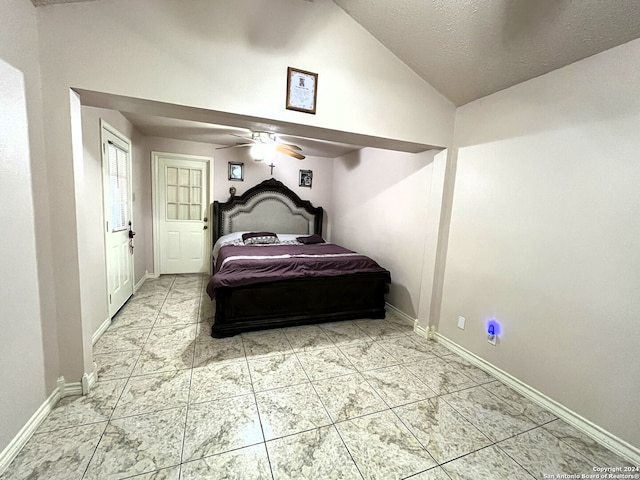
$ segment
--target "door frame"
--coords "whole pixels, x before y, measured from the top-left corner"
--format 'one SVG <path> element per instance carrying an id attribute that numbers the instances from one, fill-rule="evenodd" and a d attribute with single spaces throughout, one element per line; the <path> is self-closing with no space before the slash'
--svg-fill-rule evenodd
<path id="1" fill-rule="evenodd" d="M 109 265 L 107 251 L 107 247 L 108 223 L 110 219 L 107 214 L 107 193 L 106 188 L 108 173 L 106 153 L 104 146 L 106 141 L 105 136 L 105 131 L 118 139 L 126 146 L 128 159 L 128 172 L 129 182 L 127 196 L 127 200 L 129 212 L 129 220 L 133 226 L 134 220 L 133 203 L 132 142 L 129 138 L 100 117 L 100 144 L 102 176 L 102 196 L 103 200 L 102 204 L 103 224 L 104 231 L 103 240 L 105 259 L 105 269 L 107 290 L 106 295 L 107 307 L 109 311 L 109 318 L 113 318 L 110 311 L 109 290 Z M 135 288 L 135 252 L 131 251 L 130 271 L 132 286 L 132 295 Z"/>
<path id="2" fill-rule="evenodd" d="M 194 160 L 206 162 L 208 167 L 208 174 L 207 178 L 208 186 L 208 196 L 205 211 L 210 219 L 210 206 L 213 198 L 214 157 L 186 154 L 165 152 L 151 151 L 152 171 L 152 187 L 151 191 L 152 201 L 153 252 L 154 275 L 160 276 L 160 264 L 159 243 L 160 239 L 159 232 L 159 213 L 160 209 L 159 200 L 159 167 L 160 157 L 171 157 L 184 160 Z M 207 250 L 211 256 L 211 227 L 205 232 L 205 243 L 208 245 Z M 209 223 L 211 226 L 211 219 Z"/>

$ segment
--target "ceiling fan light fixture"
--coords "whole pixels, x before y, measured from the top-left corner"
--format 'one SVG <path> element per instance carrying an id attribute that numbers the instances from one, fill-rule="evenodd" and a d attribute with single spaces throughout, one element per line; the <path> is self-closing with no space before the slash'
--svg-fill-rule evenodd
<path id="1" fill-rule="evenodd" d="M 257 143 L 252 145 L 250 149 L 250 154 L 254 161 L 259 162 L 263 161 L 267 155 L 269 150 L 268 146 L 264 143 Z"/>
<path id="2" fill-rule="evenodd" d="M 267 132 L 252 132 L 252 138 L 253 140 L 262 144 L 272 144 L 276 142 L 276 139 L 275 134 Z"/>
<path id="3" fill-rule="evenodd" d="M 263 131 L 251 131 L 251 138 L 233 133 L 229 134 L 246 140 L 245 143 L 238 143 L 235 145 L 219 147 L 215 149 L 245 148 L 249 147 L 249 154 L 256 162 L 260 162 L 264 160 L 268 160 L 279 152 L 302 161 L 305 157 L 301 152 L 302 149 L 298 146 L 293 144 L 279 142 L 275 134 Z"/>

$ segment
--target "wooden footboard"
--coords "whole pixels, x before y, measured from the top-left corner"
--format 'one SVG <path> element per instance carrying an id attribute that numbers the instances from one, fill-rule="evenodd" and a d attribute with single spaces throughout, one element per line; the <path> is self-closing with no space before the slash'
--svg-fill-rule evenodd
<path id="1" fill-rule="evenodd" d="M 384 296 L 388 289 L 388 274 L 375 273 L 350 275 L 341 277 L 307 278 L 272 282 L 233 288 L 219 288 L 216 292 L 216 309 L 215 320 L 212 330 L 212 336 L 217 338 L 231 336 L 246 331 L 361 318 L 385 318 L 385 300 Z"/>

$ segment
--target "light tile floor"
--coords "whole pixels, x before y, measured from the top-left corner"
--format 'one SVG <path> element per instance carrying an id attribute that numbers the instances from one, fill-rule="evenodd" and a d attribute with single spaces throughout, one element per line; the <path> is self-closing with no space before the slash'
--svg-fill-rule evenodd
<path id="1" fill-rule="evenodd" d="M 389 311 L 385 320 L 359 320 L 247 333 L 226 339 L 214 339 L 209 335 L 215 308 L 204 292 L 206 276 L 166 276 L 146 282 L 124 308 L 94 347 L 94 359 L 99 369 L 99 382 L 88 396 L 62 398 L 1 479 L 109 479 L 132 478 L 140 480 L 253 479 L 403 479 L 427 480 L 466 479 L 541 479 L 546 475 L 591 473 L 594 466 L 618 467 L 630 464 L 442 346 L 425 340 Z"/>

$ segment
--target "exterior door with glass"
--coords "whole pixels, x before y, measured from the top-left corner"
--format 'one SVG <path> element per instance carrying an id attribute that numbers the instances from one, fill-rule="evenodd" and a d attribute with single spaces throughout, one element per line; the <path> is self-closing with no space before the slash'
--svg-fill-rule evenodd
<path id="1" fill-rule="evenodd" d="M 160 274 L 204 273 L 209 271 L 210 260 L 208 235 L 209 179 L 209 171 L 212 158 L 160 153 L 153 153 L 156 178 L 155 181 L 157 198 L 155 203 L 156 209 L 155 215 L 157 238 L 156 246 Z"/>
<path id="2" fill-rule="evenodd" d="M 109 315 L 111 319 L 131 296 L 134 288 L 134 272 L 132 230 L 132 207 L 130 141 L 104 123 L 102 129 L 103 187 L 105 214 L 105 238 Z"/>

